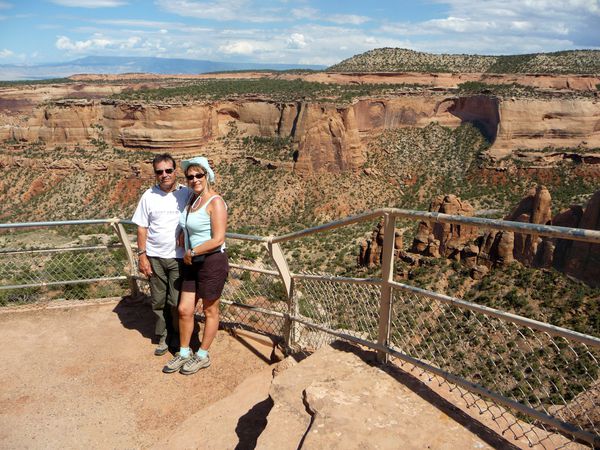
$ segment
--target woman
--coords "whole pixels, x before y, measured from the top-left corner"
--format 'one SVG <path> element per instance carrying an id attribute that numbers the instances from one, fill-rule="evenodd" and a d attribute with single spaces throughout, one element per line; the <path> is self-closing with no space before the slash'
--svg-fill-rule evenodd
<path id="1" fill-rule="evenodd" d="M 219 301 L 229 270 L 228 260 L 224 244 L 227 222 L 227 208 L 225 202 L 213 188 L 214 173 L 205 157 L 197 157 L 181 162 L 189 187 L 193 192 L 187 205 L 180 217 L 180 225 L 184 232 L 180 237 L 185 247 L 183 274 L 183 280 L 178 308 L 180 337 L 180 350 L 167 364 L 162 370 L 166 373 L 180 372 L 187 375 L 195 373 L 200 369 L 210 366 L 209 348 L 217 333 L 219 324 Z M 200 348 L 197 353 L 193 353 L 189 346 L 194 327 L 194 315 L 198 299 L 202 299 L 202 306 L 205 317 L 205 324 Z"/>

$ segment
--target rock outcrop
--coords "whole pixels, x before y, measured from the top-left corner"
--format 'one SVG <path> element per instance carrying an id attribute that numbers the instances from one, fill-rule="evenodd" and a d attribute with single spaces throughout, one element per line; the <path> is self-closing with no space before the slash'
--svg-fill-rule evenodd
<path id="1" fill-rule="evenodd" d="M 600 286 L 600 244 L 595 244 L 557 239 L 553 249 L 551 262 L 554 267 L 595 286 Z M 596 191 L 584 208 L 574 206 L 556 216 L 552 221 L 552 225 L 567 226 L 572 223 L 576 223 L 575 227 L 592 230 L 600 230 L 600 191 Z M 552 239 L 546 239 L 550 244 L 552 246 Z"/>
<path id="2" fill-rule="evenodd" d="M 600 285 L 600 245 L 569 240 L 541 237 L 537 235 L 494 230 L 479 234 L 476 227 L 467 227 L 448 224 L 421 222 L 413 241 L 411 252 L 430 257 L 444 257 L 461 261 L 463 265 L 472 269 L 472 277 L 479 278 L 494 266 L 509 264 L 516 260 L 527 266 L 545 268 L 551 267 L 585 281 L 594 286 Z M 503 220 L 510 221 L 596 230 L 600 230 L 600 191 L 595 193 L 584 208 L 577 204 L 551 217 L 551 194 L 545 186 L 535 186 Z M 458 215 L 472 216 L 473 211 L 469 204 L 461 201 L 454 194 L 443 197 L 437 197 L 431 202 L 430 211 Z M 361 260 L 367 246 L 361 246 Z"/>
<path id="3" fill-rule="evenodd" d="M 384 237 L 384 223 L 382 219 L 373 230 L 370 240 L 365 239 L 360 243 L 359 248 L 358 265 L 361 266 L 371 267 L 380 266 L 382 262 Z M 399 231 L 395 230 L 394 243 L 394 258 L 398 258 L 403 247 L 402 236 Z"/>
<path id="4" fill-rule="evenodd" d="M 441 256 L 458 260 L 461 260 L 461 254 L 465 249 L 465 245 L 477 237 L 477 228 L 472 226 L 442 223 L 432 223 L 423 221 L 419 223 L 418 229 L 412 245 L 412 251 L 426 256 L 439 257 Z M 451 194 L 444 196 L 439 196 L 433 199 L 429 207 L 429 211 L 452 215 L 472 216 L 474 211 L 473 207 L 467 201 L 462 201 L 456 196 Z M 465 257 L 471 257 L 472 250 L 470 247 L 466 249 Z"/>
<path id="5" fill-rule="evenodd" d="M 335 173 L 347 170 L 356 170 L 362 166 L 364 158 L 353 108 L 337 108 L 331 105 L 307 104 L 301 110 L 296 127 L 294 137 L 298 144 L 298 157 L 295 167 L 302 172 L 311 172 L 322 170 Z"/>
<path id="6" fill-rule="evenodd" d="M 600 105 L 596 99 L 516 99 L 501 101 L 499 111 L 500 121 L 496 139 L 490 151 L 491 156 L 501 157 L 518 148 L 543 149 L 549 147 L 570 147 L 593 148 L 600 146 L 600 129 L 598 125 L 600 118 Z"/>
<path id="7" fill-rule="evenodd" d="M 279 450 L 303 448 L 311 449 L 324 448 L 338 449 L 357 448 L 373 448 L 386 449 L 407 448 L 488 448 L 488 444 L 433 406 L 416 393 L 381 369 L 371 366 L 364 359 L 374 355 L 359 350 L 350 345 L 337 343 L 335 347 L 324 347 L 292 368 L 284 371 L 274 378 L 269 394 L 273 402 L 273 406 L 267 417 L 267 424 L 257 441 L 257 448 Z"/>
<path id="8" fill-rule="evenodd" d="M 505 220 L 535 224 L 548 225 L 551 221 L 551 194 L 545 186 L 538 186 L 531 189 L 512 212 L 503 219 Z M 513 252 L 513 257 L 526 265 L 532 265 L 535 256 L 538 250 L 538 246 L 542 240 L 536 235 L 515 233 L 514 237 Z"/>

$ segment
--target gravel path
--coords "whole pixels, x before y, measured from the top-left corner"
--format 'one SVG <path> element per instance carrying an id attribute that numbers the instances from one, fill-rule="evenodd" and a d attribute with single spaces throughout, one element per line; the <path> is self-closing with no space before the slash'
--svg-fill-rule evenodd
<path id="1" fill-rule="evenodd" d="M 166 436 L 191 414 L 225 397 L 248 376 L 264 368 L 266 363 L 225 332 L 220 331 L 211 350 L 212 366 L 192 376 L 176 374 L 166 375 L 160 371 L 171 355 L 155 357 L 150 339 L 153 329 L 153 315 L 146 304 L 128 305 L 122 302 L 73 308 L 18 312 L 0 314 L 3 348 L 0 357 L 0 448 L 146 448 Z"/>

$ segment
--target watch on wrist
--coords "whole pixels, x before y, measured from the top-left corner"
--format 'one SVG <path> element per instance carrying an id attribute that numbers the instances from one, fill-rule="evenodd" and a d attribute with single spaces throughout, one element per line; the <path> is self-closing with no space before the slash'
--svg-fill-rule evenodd
<path id="1" fill-rule="evenodd" d="M 196 255 L 196 254 L 193 248 L 191 249 L 190 250 L 190 254 L 192 257 Z"/>
<path id="2" fill-rule="evenodd" d="M 138 256 L 142 256 L 141 255 L 146 253 L 146 250 L 138 250 L 137 253 Z"/>

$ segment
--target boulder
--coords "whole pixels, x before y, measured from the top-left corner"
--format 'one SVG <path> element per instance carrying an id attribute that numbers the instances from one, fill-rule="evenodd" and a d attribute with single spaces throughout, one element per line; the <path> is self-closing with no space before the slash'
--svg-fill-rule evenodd
<path id="1" fill-rule="evenodd" d="M 487 266 L 483 265 L 478 265 L 474 267 L 473 267 L 471 271 L 471 277 L 475 280 L 480 280 L 486 275 L 489 273 L 489 269 Z"/>
<path id="2" fill-rule="evenodd" d="M 460 258 L 463 264 L 468 268 L 474 268 L 477 264 L 477 258 L 479 254 L 479 248 L 476 244 L 472 243 L 467 245 L 462 249 Z"/>

